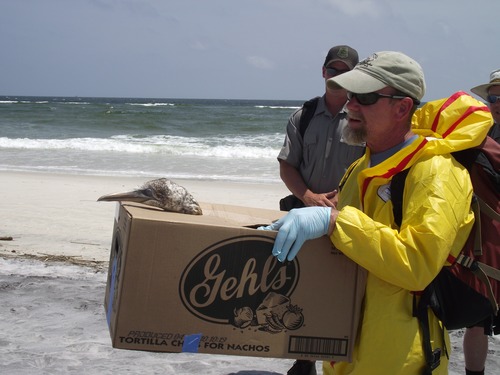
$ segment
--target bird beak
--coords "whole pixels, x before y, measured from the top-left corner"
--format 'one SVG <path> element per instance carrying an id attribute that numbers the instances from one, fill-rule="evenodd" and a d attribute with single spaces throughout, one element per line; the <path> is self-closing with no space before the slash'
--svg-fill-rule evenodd
<path id="1" fill-rule="evenodd" d="M 147 195 L 152 193 L 148 189 L 144 189 L 142 190 L 136 190 L 128 192 L 121 193 L 117 193 L 105 195 L 97 199 L 97 201 L 126 201 L 142 203 L 151 200 L 155 200 L 151 195 Z"/>

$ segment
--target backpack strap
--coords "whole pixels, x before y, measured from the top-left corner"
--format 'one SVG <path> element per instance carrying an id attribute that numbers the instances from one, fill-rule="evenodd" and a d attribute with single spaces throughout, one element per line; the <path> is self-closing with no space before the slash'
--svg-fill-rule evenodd
<path id="1" fill-rule="evenodd" d="M 474 225 L 477 229 L 474 234 L 473 250 L 474 256 L 479 256 L 483 255 L 482 242 L 482 234 L 480 229 L 481 227 L 481 218 L 480 211 L 481 209 L 479 201 L 479 197 L 473 192 L 471 202 L 471 208 L 474 214 L 474 218 L 475 220 Z"/>
<path id="2" fill-rule="evenodd" d="M 391 181 L 390 185 L 391 195 L 391 199 L 393 206 L 393 214 L 395 223 L 401 228 L 402 220 L 403 194 L 405 182 L 409 171 L 409 168 L 394 175 Z"/>
<path id="3" fill-rule="evenodd" d="M 482 199 L 474 193 L 471 202 L 471 207 L 474 213 L 475 221 L 474 225 L 479 229 L 475 231 L 474 238 L 474 255 L 479 256 L 483 255 L 482 244 L 481 221 L 481 213 L 483 213 L 491 219 L 496 221 L 500 221 L 500 214 L 497 212 Z"/>
<path id="4" fill-rule="evenodd" d="M 421 328 L 423 352 L 425 357 L 426 364 L 421 375 L 432 375 L 432 373 L 440 364 L 440 360 L 442 353 L 442 348 L 437 348 L 432 350 L 430 335 L 428 312 L 429 307 L 431 303 L 430 298 L 431 298 L 429 292 L 421 295 L 420 299 L 417 304 L 415 293 L 413 297 L 413 316 L 417 318 Z M 443 328 L 442 333 L 444 338 L 444 330 Z M 446 348 L 445 351 L 447 353 Z"/>
<path id="5" fill-rule="evenodd" d="M 500 214 L 497 212 L 483 200 L 481 198 L 477 197 L 476 196 L 481 212 L 483 212 L 484 213 L 492 219 L 498 221 L 500 221 Z"/>
<path id="6" fill-rule="evenodd" d="M 300 118 L 299 127 L 299 131 L 301 135 L 302 139 L 303 138 L 306 130 L 311 120 L 315 113 L 320 97 L 318 96 L 316 97 L 311 99 L 305 102 L 302 107 L 302 112 Z"/>
<path id="7" fill-rule="evenodd" d="M 483 273 L 487 275 L 487 276 L 499 281 L 500 281 L 500 270 L 497 269 L 484 263 L 477 261 L 477 267 L 481 269 Z"/>
<path id="8" fill-rule="evenodd" d="M 417 303 L 417 292 L 413 294 L 413 316 L 417 318 L 421 328 L 423 351 L 425 357 L 426 365 L 423 370 L 423 375 L 432 375 L 433 370 L 437 368 L 440 364 L 440 359 L 442 352 L 441 348 L 432 349 L 429 324 L 428 313 L 429 306 L 431 305 L 431 295 L 428 291 L 427 293 L 419 293 L 420 299 Z M 395 223 L 400 227 L 402 223 L 402 212 L 404 187 L 407 176 L 409 172 L 409 168 L 394 175 L 390 183 L 391 199 L 393 206 L 393 214 Z M 442 333 L 444 337 L 444 328 Z M 446 347 L 445 352 L 447 353 Z"/>

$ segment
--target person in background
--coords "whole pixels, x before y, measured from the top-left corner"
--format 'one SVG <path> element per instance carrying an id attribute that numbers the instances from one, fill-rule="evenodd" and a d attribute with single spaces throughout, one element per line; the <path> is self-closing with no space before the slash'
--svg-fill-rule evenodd
<path id="1" fill-rule="evenodd" d="M 384 51 L 374 54 L 361 62 L 351 71 L 329 79 L 327 85 L 334 88 L 340 86 L 347 90 L 348 125 L 345 129 L 344 138 L 352 143 L 366 142 L 366 151 L 363 157 L 349 169 L 342 182 L 336 207 L 307 207 L 293 210 L 274 223 L 259 229 L 278 230 L 272 253 L 281 262 L 293 259 L 305 241 L 327 235 L 335 247 L 367 271 L 366 291 L 359 332 L 355 345 L 352 362 L 323 363 L 323 371 L 328 374 L 447 374 L 449 337 L 434 314 L 429 310 L 430 339 L 432 354 L 427 359 L 423 349 L 423 340 L 418 321 L 412 314 L 414 291 L 423 290 L 436 276 L 443 266 L 450 252 L 458 253 L 466 241 L 473 225 L 474 215 L 470 208 L 472 185 L 467 170 L 450 156 L 448 152 L 480 145 L 492 123 L 486 115 L 484 121 L 476 123 L 471 134 L 468 126 L 453 126 L 445 139 L 423 137 L 412 132 L 412 117 L 425 93 L 425 81 L 422 69 L 416 61 L 400 52 Z M 404 190 L 401 225 L 397 226 L 393 213 L 389 186 L 393 177 L 402 169 L 408 169 Z M 429 121 L 423 114 L 417 121 Z M 466 138 L 463 134 L 464 128 L 469 131 Z"/>
<path id="2" fill-rule="evenodd" d="M 292 208 L 307 206 L 333 206 L 332 199 L 342 176 L 351 163 L 360 157 L 364 151 L 364 147 L 348 145 L 343 141 L 341 136 L 343 127 L 347 125 L 345 106 L 347 99 L 346 91 L 338 87 L 333 89 L 326 87 L 326 80 L 351 70 L 358 62 L 358 52 L 348 45 L 339 45 L 331 48 L 326 56 L 322 69 L 322 75 L 325 81 L 325 95 L 313 99 L 292 114 L 288 121 L 287 132 L 283 146 L 278 156 L 281 178 L 288 188 L 293 194 L 283 199 L 280 203 L 280 209 L 288 211 Z M 316 375 L 315 361 L 297 360 L 286 374 L 291 375 Z M 303 116 L 308 116 L 308 121 L 300 120 Z M 306 115 L 304 111 L 312 111 Z M 301 123 L 303 128 L 301 132 Z"/>
<path id="3" fill-rule="evenodd" d="M 488 336 L 500 333 L 500 316 L 497 315 L 493 322 L 489 321 L 481 322 L 476 326 L 466 328 L 463 341 L 463 347 L 465 362 L 465 367 L 466 375 L 484 375 L 488 348 Z M 487 101 L 489 107 L 494 121 L 494 124 L 488 134 L 492 138 L 498 143 L 500 143 L 500 69 L 493 71 L 490 75 L 490 82 L 473 87 L 470 91 Z"/>
<path id="4" fill-rule="evenodd" d="M 347 125 L 345 106 L 347 100 L 346 91 L 341 88 L 326 88 L 326 81 L 330 78 L 340 75 L 351 70 L 358 62 L 358 52 L 347 44 L 331 47 L 326 57 L 322 69 L 322 75 L 325 81 L 325 92 L 323 96 L 316 98 L 309 102 L 315 102 L 310 118 L 306 125 L 305 131 L 300 129 L 301 118 L 304 114 L 307 103 L 292 114 L 288 121 L 284 143 L 278 156 L 281 178 L 293 195 L 288 197 L 288 204 L 279 204 L 282 210 L 288 210 L 295 207 L 310 206 L 332 206 L 331 200 L 342 176 L 351 163 L 362 155 L 365 148 L 361 145 L 354 146 L 346 144 L 342 139 L 342 129 Z"/>
<path id="5" fill-rule="evenodd" d="M 494 121 L 494 125 L 490 130 L 488 134 L 493 139 L 498 143 L 500 143 L 500 68 L 490 73 L 490 82 L 488 83 L 479 85 L 472 88 L 471 91 L 483 99 L 487 101 L 489 107 Z"/>

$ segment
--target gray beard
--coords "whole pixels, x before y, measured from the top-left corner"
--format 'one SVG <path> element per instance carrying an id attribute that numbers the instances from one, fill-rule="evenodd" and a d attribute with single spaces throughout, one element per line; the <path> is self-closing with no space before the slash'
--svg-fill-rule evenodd
<path id="1" fill-rule="evenodd" d="M 352 129 L 347 125 L 343 128 L 342 133 L 342 138 L 344 142 L 350 145 L 358 146 L 361 145 L 365 145 L 366 139 L 366 131 L 364 128 L 355 130 Z"/>

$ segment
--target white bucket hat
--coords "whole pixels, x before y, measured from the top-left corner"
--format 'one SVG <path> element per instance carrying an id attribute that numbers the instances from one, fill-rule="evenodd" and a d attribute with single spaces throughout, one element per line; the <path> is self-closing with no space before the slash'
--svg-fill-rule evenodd
<path id="1" fill-rule="evenodd" d="M 490 77 L 490 81 L 489 83 L 476 86 L 471 89 L 472 92 L 487 101 L 488 91 L 491 86 L 496 86 L 500 85 L 500 69 L 499 69 L 492 72 L 491 71 Z"/>

